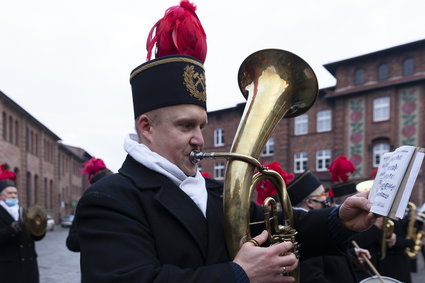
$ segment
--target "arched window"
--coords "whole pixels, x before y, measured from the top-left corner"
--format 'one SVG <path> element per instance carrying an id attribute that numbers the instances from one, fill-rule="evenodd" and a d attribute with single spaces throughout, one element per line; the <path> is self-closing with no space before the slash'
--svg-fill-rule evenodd
<path id="1" fill-rule="evenodd" d="M 384 81 L 388 79 L 389 73 L 389 69 L 387 64 L 383 63 L 384 64 L 379 65 L 378 70 L 378 80 L 380 81 Z"/>
<path id="2" fill-rule="evenodd" d="M 403 62 L 403 75 L 406 76 L 412 75 L 414 74 L 414 70 L 415 66 L 414 67 L 414 62 L 413 58 L 406 58 Z"/>
<path id="3" fill-rule="evenodd" d="M 382 155 L 383 154 L 390 151 L 390 146 L 388 143 L 382 142 L 383 143 L 378 143 L 373 146 L 373 167 L 378 167 L 380 163 Z"/>
<path id="4" fill-rule="evenodd" d="M 354 84 L 357 85 L 363 85 L 365 81 L 364 74 L 364 70 L 360 68 L 355 71 Z"/>

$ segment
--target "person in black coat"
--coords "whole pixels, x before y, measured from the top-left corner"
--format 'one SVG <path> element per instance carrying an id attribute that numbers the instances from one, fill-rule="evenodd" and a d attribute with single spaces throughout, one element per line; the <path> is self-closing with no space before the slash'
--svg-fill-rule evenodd
<path id="1" fill-rule="evenodd" d="M 94 183 L 102 178 L 107 176 L 113 174 L 113 172 L 107 168 L 103 160 L 98 158 L 92 158 L 85 162 L 82 171 L 83 174 L 87 174 L 88 180 L 90 184 L 94 184 Z M 66 245 L 69 250 L 75 252 L 79 252 L 80 250 L 79 239 L 78 241 L 77 221 L 75 217 L 69 229 L 68 235 L 66 239 Z"/>
<path id="2" fill-rule="evenodd" d="M 301 257 L 300 270 L 300 283 L 328 283 L 333 282 L 337 283 L 342 282 L 358 282 L 353 269 L 352 261 L 361 255 L 356 256 L 349 254 L 347 246 L 343 245 L 338 255 L 330 256 L 324 256 L 312 257 L 304 260 Z M 318 178 L 311 171 L 307 170 L 291 182 L 287 186 L 290 199 L 295 208 L 306 211 L 321 209 L 325 208 L 329 206 L 327 199 L 328 195 L 325 191 L 324 187 Z M 333 187 L 337 197 L 349 194 L 353 194 L 353 188 L 355 193 L 355 183 L 344 183 L 344 184 Z M 369 253 L 365 250 L 361 249 L 356 253 Z"/>
<path id="3" fill-rule="evenodd" d="M 202 150 L 204 143 L 202 131 L 207 122 L 204 62 L 206 49 L 205 34 L 191 3 L 183 0 L 180 5 L 168 9 L 164 18 L 156 23 L 148 39 L 148 60 L 156 42 L 156 58 L 145 63 L 134 69 L 130 76 L 132 91 L 136 134 L 129 134 L 123 143 L 128 155 L 118 173 L 101 179 L 86 190 L 79 202 L 76 211 L 78 236 L 80 241 L 82 282 L 190 282 L 292 282 L 293 278 L 286 274 L 296 269 L 299 261 L 293 251 L 294 243 L 285 242 L 268 247 L 260 247 L 267 239 L 267 234 L 260 225 L 252 230 L 253 238 L 243 243 L 234 258 L 230 258 L 225 243 L 222 184 L 203 177 L 190 157 L 190 152 Z M 301 256 L 310 256 L 318 253 L 335 251 L 335 244 L 353 233 L 347 229 L 356 230 L 367 229 L 372 223 L 375 217 L 369 213 L 370 204 L 364 196 L 357 196 L 349 200 L 340 208 L 312 213 L 296 213 L 295 220 L 301 246 Z M 253 220 L 264 219 L 261 207 L 252 205 L 249 213 Z"/>
<path id="4" fill-rule="evenodd" d="M 37 260 L 37 255 L 35 249 L 35 242 L 40 240 L 46 235 L 36 236 L 27 231 L 22 222 L 22 209 L 19 205 L 18 196 L 18 192 L 14 180 L 16 177 L 13 172 L 5 170 L 2 165 L 0 176 L 0 282 L 15 283 L 39 283 L 39 274 Z M 4 180 L 5 174 L 7 176 Z"/>

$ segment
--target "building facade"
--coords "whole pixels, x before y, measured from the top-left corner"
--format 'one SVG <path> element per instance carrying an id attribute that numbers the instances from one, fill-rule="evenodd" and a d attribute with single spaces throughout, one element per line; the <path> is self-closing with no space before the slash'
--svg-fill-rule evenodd
<path id="1" fill-rule="evenodd" d="M 17 177 L 16 181 L 21 206 L 27 208 L 35 204 L 45 207 L 48 213 L 58 222 L 62 216 L 75 212 L 75 206 L 84 189 L 88 187 L 88 183 L 85 177 L 81 175 L 82 164 L 91 157 L 88 153 L 81 149 L 63 144 L 58 136 L 51 131 L 6 95 L 0 91 L 0 133 L 0 164 L 5 164 L 8 170 L 15 172 Z"/>
<path id="2" fill-rule="evenodd" d="M 274 161 L 280 162 L 284 170 L 296 175 L 308 169 L 315 173 L 326 186 L 330 186 L 330 174 L 327 169 L 331 162 L 342 154 L 352 160 L 357 170 L 349 179 L 359 182 L 370 178 L 373 171 L 378 167 L 381 155 L 402 145 L 425 147 L 425 114 L 424 110 L 425 96 L 425 39 L 328 64 L 323 66 L 336 78 L 336 86 L 320 89 L 316 101 L 309 111 L 295 118 L 281 120 L 270 137 L 259 159 L 266 164 Z M 240 104 L 235 107 L 209 112 L 208 117 L 209 122 L 204 132 L 205 152 L 225 152 L 229 151 L 246 104 Z M 210 173 L 215 179 L 223 179 L 226 163 L 225 159 L 201 160 L 200 165 L 203 171 Z M 423 165 L 410 198 L 417 204 L 422 204 L 424 200 L 425 170 Z"/>

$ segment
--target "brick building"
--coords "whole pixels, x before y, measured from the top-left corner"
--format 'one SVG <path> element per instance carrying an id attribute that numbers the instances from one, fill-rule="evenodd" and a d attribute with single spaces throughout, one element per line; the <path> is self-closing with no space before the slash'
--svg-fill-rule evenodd
<path id="1" fill-rule="evenodd" d="M 20 202 L 23 207 L 28 207 L 34 204 L 38 204 L 46 208 L 47 212 L 59 222 L 60 217 L 74 212 L 76 203 L 84 190 L 88 185 L 86 177 L 81 175 L 82 163 L 92 157 L 82 149 L 63 144 L 58 136 L 51 131 L 6 95 L 0 91 L 0 164 L 4 164 L 17 175 L 17 184 Z"/>
<path id="2" fill-rule="evenodd" d="M 279 160 L 284 170 L 297 174 L 309 169 L 317 175 L 326 186 L 330 185 L 330 173 L 326 170 L 330 163 L 340 155 L 345 155 L 356 165 L 356 172 L 350 178 L 358 182 L 369 179 L 371 172 L 378 167 L 380 157 L 384 152 L 391 151 L 402 145 L 411 145 L 425 147 L 425 113 L 424 109 L 425 97 L 425 39 L 324 65 L 327 70 L 336 78 L 336 86 L 321 89 L 314 105 L 308 112 L 295 118 L 281 120 L 267 142 L 260 159 L 266 163 Z M 204 152 L 228 152 L 231 145 L 245 105 L 244 103 L 235 107 L 208 112 L 209 123 L 204 131 L 205 145 Z M 202 160 L 200 164 L 203 171 L 208 172 L 216 179 L 224 179 L 225 159 Z M 417 204 L 422 204 L 424 200 L 425 170 L 423 165 L 410 198 Z"/>

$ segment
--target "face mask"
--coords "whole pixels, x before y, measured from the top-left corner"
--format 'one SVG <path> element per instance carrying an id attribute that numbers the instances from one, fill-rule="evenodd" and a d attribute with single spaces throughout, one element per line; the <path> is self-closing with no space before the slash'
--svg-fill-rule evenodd
<path id="1" fill-rule="evenodd" d="M 19 200 L 18 199 L 8 198 L 5 201 L 6 205 L 10 207 L 17 205 L 19 202 Z"/>

